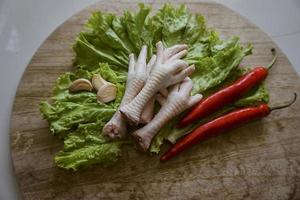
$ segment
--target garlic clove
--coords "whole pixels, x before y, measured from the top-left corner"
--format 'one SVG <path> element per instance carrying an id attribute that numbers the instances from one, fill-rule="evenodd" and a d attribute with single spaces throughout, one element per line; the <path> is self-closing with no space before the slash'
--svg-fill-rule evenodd
<path id="1" fill-rule="evenodd" d="M 97 92 L 101 86 L 102 87 L 104 84 L 108 83 L 101 77 L 101 76 L 100 74 L 94 74 L 92 77 L 91 83 L 92 81 L 92 85 Z"/>
<path id="2" fill-rule="evenodd" d="M 97 93 L 97 100 L 102 103 L 106 103 L 112 101 L 116 99 L 117 92 L 117 88 L 116 85 L 115 85 L 111 83 L 107 82 L 106 84 L 99 88 L 98 92 Z"/>
<path id="3" fill-rule="evenodd" d="M 81 78 L 79 79 L 78 79 L 72 82 L 70 86 L 69 85 L 69 90 L 70 92 L 87 91 L 92 91 L 93 87 L 90 81 L 86 79 L 82 78 Z"/>

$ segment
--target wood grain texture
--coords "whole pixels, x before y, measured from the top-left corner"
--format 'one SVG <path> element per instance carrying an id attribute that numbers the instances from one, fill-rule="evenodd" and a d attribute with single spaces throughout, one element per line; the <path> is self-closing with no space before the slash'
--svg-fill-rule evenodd
<path id="1" fill-rule="evenodd" d="M 16 95 L 11 122 L 11 141 L 12 155 L 15 171 L 24 199 L 164 199 L 300 199 L 300 105 L 299 100 L 290 108 L 275 112 L 265 119 L 250 123 L 233 131 L 200 144 L 167 163 L 161 164 L 157 156 L 141 154 L 129 147 L 125 149 L 122 157 L 117 164 L 108 168 L 97 166 L 74 173 L 57 168 L 54 164 L 53 158 L 62 146 L 62 141 L 52 136 L 49 130 L 47 122 L 43 120 L 38 109 L 39 102 L 50 98 L 53 85 L 58 76 L 63 73 L 72 70 L 72 60 L 74 56 L 71 48 L 77 33 L 81 30 L 82 26 L 93 10 L 98 9 L 120 14 L 126 9 L 137 10 L 137 1 L 111 1 L 98 3 L 73 16 L 53 32 L 38 50 L 32 59 L 23 76 Z M 243 65 L 267 64 L 271 58 L 269 48 L 274 47 L 278 48 L 279 57 L 278 61 L 271 71 L 266 83 L 271 95 L 271 104 L 275 105 L 291 98 L 293 91 L 300 92 L 300 80 L 286 57 L 264 32 L 236 13 L 221 5 L 209 2 L 189 1 L 171 1 L 175 3 L 185 3 L 191 11 L 201 13 L 206 17 L 209 26 L 213 27 L 220 31 L 222 37 L 228 37 L 234 35 L 239 35 L 244 43 L 250 42 L 254 44 L 253 55 L 249 56 L 243 61 Z M 155 11 L 165 2 L 159 1 L 150 1 Z"/>

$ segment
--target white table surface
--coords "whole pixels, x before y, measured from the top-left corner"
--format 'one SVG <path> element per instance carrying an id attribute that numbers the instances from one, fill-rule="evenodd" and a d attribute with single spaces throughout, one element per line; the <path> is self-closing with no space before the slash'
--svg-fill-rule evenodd
<path id="1" fill-rule="evenodd" d="M 26 66 L 37 49 L 51 32 L 64 21 L 74 14 L 90 4 L 97 2 L 97 0 L 73 1 L 75 0 L 45 0 L 41 1 L 35 0 L 0 0 L 0 104 L 0 200 L 12 200 L 20 198 L 16 182 L 11 163 L 9 135 L 10 117 L 15 94 L 19 81 Z M 254 0 L 250 1 L 240 0 L 217 0 L 217 2 L 224 4 L 248 18 L 271 36 L 287 56 L 300 75 L 300 0 Z"/>

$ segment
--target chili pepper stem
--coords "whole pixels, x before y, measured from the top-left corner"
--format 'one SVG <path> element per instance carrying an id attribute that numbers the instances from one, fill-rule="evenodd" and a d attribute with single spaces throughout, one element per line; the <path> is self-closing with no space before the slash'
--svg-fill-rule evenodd
<path id="1" fill-rule="evenodd" d="M 288 103 L 284 105 L 277 106 L 273 107 L 270 108 L 270 111 L 277 110 L 278 109 L 282 109 L 290 106 L 296 101 L 297 97 L 297 93 L 294 93 L 294 98 Z"/>
<path id="2" fill-rule="evenodd" d="M 268 70 L 272 68 L 276 61 L 278 57 L 277 52 L 275 48 L 271 48 L 271 53 L 272 51 L 273 58 L 269 64 L 268 64 L 266 68 L 268 69 Z"/>

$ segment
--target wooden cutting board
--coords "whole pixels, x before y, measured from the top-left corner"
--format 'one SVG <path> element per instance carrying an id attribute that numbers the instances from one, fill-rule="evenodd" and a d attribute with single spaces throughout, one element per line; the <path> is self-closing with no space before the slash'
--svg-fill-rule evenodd
<path id="1" fill-rule="evenodd" d="M 38 108 L 39 102 L 50 98 L 53 85 L 58 76 L 63 73 L 72 70 L 72 60 L 74 56 L 71 48 L 76 36 L 93 10 L 97 9 L 120 14 L 126 9 L 137 10 L 137 1 L 100 2 L 83 10 L 66 21 L 51 34 L 34 55 L 23 76 L 16 95 L 11 121 L 11 147 L 14 168 L 24 199 L 199 199 L 300 199 L 300 99 L 292 107 L 272 113 L 269 117 L 245 125 L 218 137 L 211 139 L 192 148 L 169 162 L 161 164 L 158 156 L 145 155 L 137 152 L 132 148 L 126 147 L 122 157 L 116 165 L 106 168 L 98 166 L 76 172 L 67 171 L 55 167 L 53 158 L 62 146 L 62 141 L 52 135 L 49 130 L 47 122 L 43 120 Z M 202 13 L 206 17 L 209 26 L 219 30 L 223 38 L 238 34 L 244 43 L 252 42 L 254 46 L 253 55 L 247 57 L 241 65 L 266 65 L 271 59 L 270 48 L 276 47 L 279 54 L 278 62 L 271 70 L 266 82 L 271 98 L 270 104 L 274 105 L 287 101 L 292 98 L 292 92 L 300 92 L 300 80 L 287 58 L 265 33 L 240 15 L 221 5 L 212 2 L 186 1 L 176 1 L 176 3 L 185 3 L 192 12 Z M 158 1 L 150 1 L 155 11 L 165 2 Z"/>

